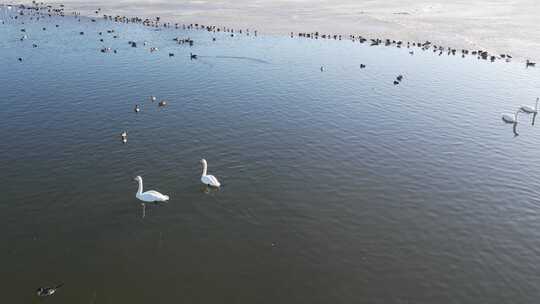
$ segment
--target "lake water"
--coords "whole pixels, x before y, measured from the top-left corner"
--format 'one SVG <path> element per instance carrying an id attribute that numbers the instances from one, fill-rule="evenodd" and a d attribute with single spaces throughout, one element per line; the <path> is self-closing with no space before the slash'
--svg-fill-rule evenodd
<path id="1" fill-rule="evenodd" d="M 528 115 L 520 114 L 515 137 L 512 126 L 501 122 L 501 113 L 513 113 L 520 104 L 533 105 L 540 92 L 540 70 L 526 69 L 522 63 L 489 62 L 457 56 L 441 56 L 416 49 L 412 57 L 406 48 L 371 47 L 349 41 L 325 41 L 273 36 L 248 36 L 190 30 L 152 28 L 84 18 L 11 19 L 2 6 L 0 32 L 1 127 L 0 132 L 0 221 L 2 225 L 0 252 L 2 303 L 37 303 L 35 288 L 66 283 L 50 300 L 58 303 L 535 303 L 540 295 L 540 131 Z M 135 195 L 138 186 L 131 179 L 141 174 L 146 189 L 155 189 L 171 196 L 170 203 L 146 205 L 145 214 Z M 223 186 L 218 192 L 201 186 L 199 160 L 204 157 Z M 172 37 L 193 38 L 195 46 L 176 45 Z M 169 105 L 160 109 L 148 96 L 167 100 Z M 119 134 L 126 129 L 129 134 L 127 145 L 121 143 Z M 101 46 L 117 49 L 118 53 L 100 53 Z M 392 85 L 397 74 L 405 75 L 401 85 Z M 21 28 L 25 28 L 28 39 L 20 42 Z M 131 48 L 129 40 L 137 41 L 139 48 Z M 133 110 L 135 103 L 142 107 L 137 115 Z M 116 40 L 106 30 L 115 29 Z M 190 61 L 190 51 L 200 56 Z"/>

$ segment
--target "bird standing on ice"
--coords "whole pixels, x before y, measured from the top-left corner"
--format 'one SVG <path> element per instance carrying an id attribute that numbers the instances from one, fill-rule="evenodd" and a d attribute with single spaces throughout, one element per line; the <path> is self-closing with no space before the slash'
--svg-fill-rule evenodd
<path id="1" fill-rule="evenodd" d="M 207 175 L 207 161 L 204 159 L 203 159 L 200 161 L 203 167 L 202 175 L 201 178 L 201 182 L 206 185 L 213 187 L 219 188 L 221 185 L 220 183 L 215 176 L 211 175 Z"/>

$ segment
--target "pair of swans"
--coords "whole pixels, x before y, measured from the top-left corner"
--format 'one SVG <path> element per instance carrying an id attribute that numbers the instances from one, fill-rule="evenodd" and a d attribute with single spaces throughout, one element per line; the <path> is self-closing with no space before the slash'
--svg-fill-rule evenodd
<path id="1" fill-rule="evenodd" d="M 502 117 L 503 121 L 507 123 L 512 123 L 516 124 L 518 121 L 518 114 L 521 112 L 529 114 L 537 114 L 538 112 L 538 105 L 540 98 L 537 98 L 536 101 L 535 107 L 533 108 L 527 105 L 522 105 L 513 115 L 509 114 L 503 114 Z"/>
<path id="2" fill-rule="evenodd" d="M 518 120 L 518 114 L 521 112 L 529 114 L 537 114 L 538 112 L 538 105 L 540 98 L 536 98 L 536 103 L 534 108 L 531 107 L 526 105 L 522 105 L 513 115 L 509 114 L 503 114 L 502 116 L 502 120 L 507 123 L 510 123 L 517 124 Z"/>
<path id="3" fill-rule="evenodd" d="M 166 202 L 169 200 L 169 196 L 163 194 L 154 190 L 150 190 L 143 193 L 143 181 L 141 176 L 138 176 L 133 179 L 138 182 L 138 190 L 136 194 L 136 198 L 144 202 Z M 207 162 L 204 158 L 200 162 L 203 167 L 201 179 L 202 183 L 208 186 L 219 188 L 221 185 L 217 178 L 215 176 L 207 174 Z"/>

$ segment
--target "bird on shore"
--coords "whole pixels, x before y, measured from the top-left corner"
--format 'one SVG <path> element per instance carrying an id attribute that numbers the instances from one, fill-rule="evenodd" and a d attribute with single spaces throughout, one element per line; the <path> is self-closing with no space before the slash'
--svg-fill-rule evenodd
<path id="1" fill-rule="evenodd" d="M 36 294 L 41 297 L 46 297 L 54 295 L 58 289 L 64 285 L 63 282 L 55 287 L 41 287 L 36 290 Z"/>
<path id="2" fill-rule="evenodd" d="M 201 159 L 200 163 L 201 163 L 203 167 L 202 171 L 201 182 L 206 185 L 213 187 L 219 188 L 221 185 L 220 183 L 215 176 L 211 175 L 207 175 L 207 162 L 205 159 Z"/>
<path id="3" fill-rule="evenodd" d="M 143 181 L 141 176 L 136 176 L 133 180 L 138 182 L 138 190 L 136 194 L 136 198 L 144 202 L 165 202 L 169 200 L 169 196 L 163 194 L 154 190 L 150 190 L 145 192 L 143 192 Z"/>

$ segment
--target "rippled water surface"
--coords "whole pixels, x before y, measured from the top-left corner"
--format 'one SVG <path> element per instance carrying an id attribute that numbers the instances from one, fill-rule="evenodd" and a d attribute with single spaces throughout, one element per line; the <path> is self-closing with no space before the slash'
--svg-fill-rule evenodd
<path id="1" fill-rule="evenodd" d="M 501 113 L 511 113 L 521 104 L 533 105 L 540 92 L 540 70 L 526 69 L 521 63 L 486 62 L 471 58 L 441 56 L 418 50 L 412 57 L 406 49 L 371 47 L 348 41 L 302 40 L 276 36 L 250 36 L 175 29 L 156 29 L 83 18 L 13 19 L 2 8 L 0 31 L 0 169 L 1 275 L 2 303 L 36 303 L 35 288 L 65 282 L 50 303 L 535 303 L 540 296 L 540 180 L 539 125 L 532 125 L 532 116 L 520 114 L 515 137 L 512 126 L 501 122 Z M 155 189 L 171 196 L 170 203 L 146 206 L 144 219 L 132 177 L 142 175 L 147 189 Z M 209 172 L 219 177 L 224 186 L 217 192 L 200 185 L 200 158 L 209 161 Z M 172 37 L 194 38 L 194 47 L 174 44 Z M 170 103 L 162 109 L 149 100 L 151 94 Z M 128 144 L 122 144 L 118 135 L 128 129 Z M 119 50 L 117 54 L 98 52 L 104 46 Z M 400 86 L 392 83 L 399 73 L 405 76 Z M 20 42 L 21 28 L 25 28 L 28 39 Z M 128 40 L 138 41 L 138 49 L 128 46 Z M 199 55 L 198 60 L 189 60 L 190 51 Z M 136 103 L 142 107 L 138 115 L 132 110 Z M 105 30 L 114 28 L 117 40 Z"/>

